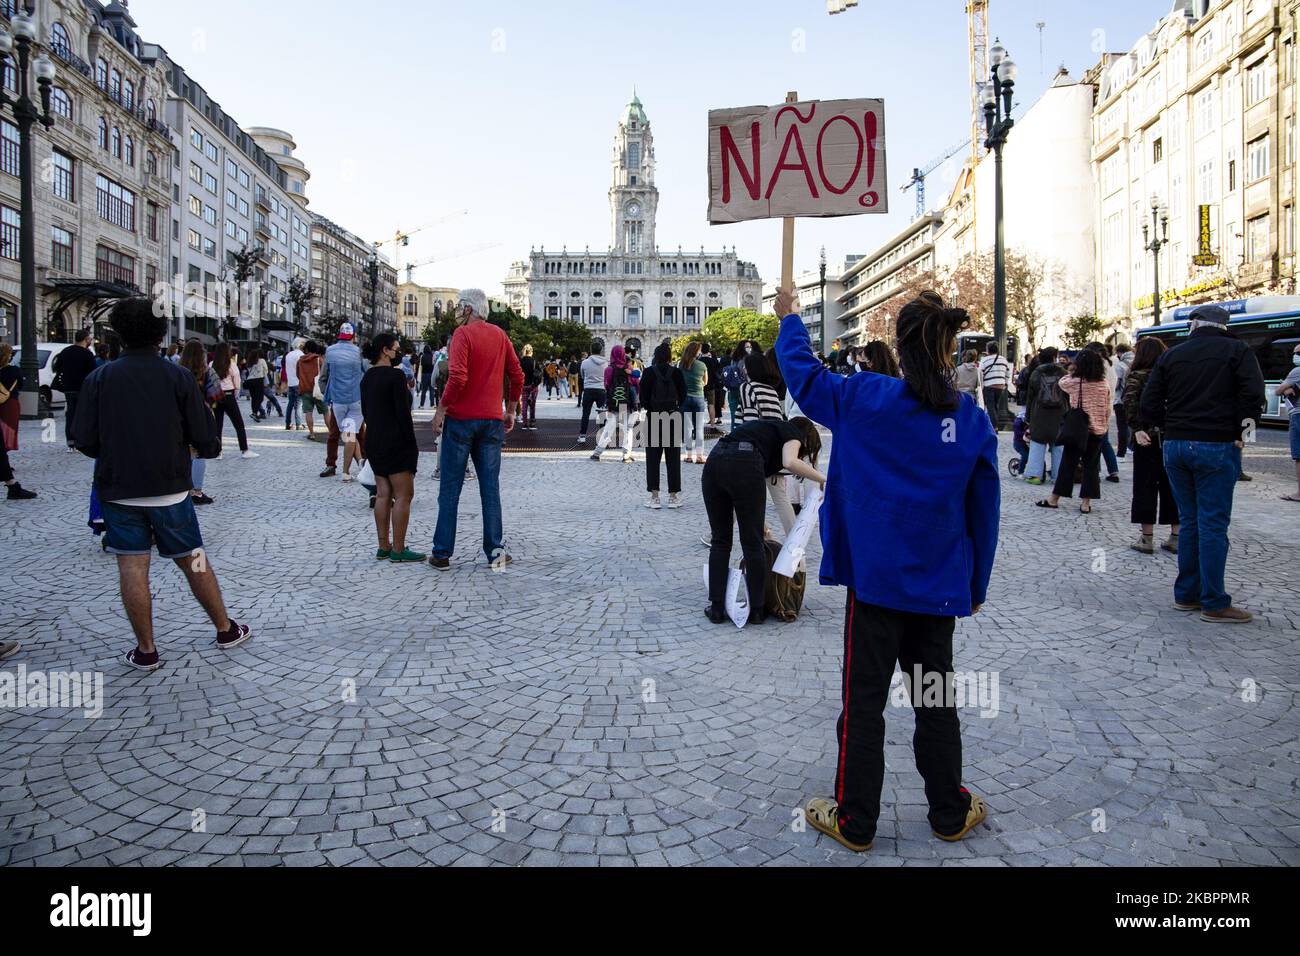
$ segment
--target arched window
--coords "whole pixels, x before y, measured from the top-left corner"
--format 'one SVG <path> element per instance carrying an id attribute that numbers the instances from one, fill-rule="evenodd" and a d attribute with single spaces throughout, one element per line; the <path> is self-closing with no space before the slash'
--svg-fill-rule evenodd
<path id="1" fill-rule="evenodd" d="M 50 41 L 52 49 L 58 54 L 65 56 L 69 56 L 72 51 L 69 36 L 65 27 L 61 22 L 55 22 L 51 28 L 51 36 Z"/>
<path id="2" fill-rule="evenodd" d="M 121 158 L 122 154 L 122 136 L 119 128 L 115 126 L 111 129 L 110 144 L 110 151 L 116 158 Z"/>
<path id="3" fill-rule="evenodd" d="M 128 110 L 135 110 L 135 87 L 131 80 L 125 80 L 123 87 L 123 100 L 124 104 Z"/>
<path id="4" fill-rule="evenodd" d="M 151 150 L 146 152 L 145 171 L 153 175 L 158 175 L 158 164 L 156 154 Z"/>
<path id="5" fill-rule="evenodd" d="M 105 119 L 101 116 L 99 120 L 98 129 L 98 137 L 99 149 L 109 150 L 109 137 L 108 126 Z"/>
<path id="6" fill-rule="evenodd" d="M 114 69 L 110 72 L 109 85 L 109 93 L 112 98 L 120 102 L 122 97 L 122 76 L 118 70 Z"/>
<path id="7" fill-rule="evenodd" d="M 149 122 L 152 123 L 156 122 L 156 108 L 154 99 L 150 98 L 147 100 L 146 111 L 146 117 Z"/>
<path id="8" fill-rule="evenodd" d="M 109 75 L 107 63 L 101 58 L 96 60 L 95 73 L 96 83 L 102 90 L 108 90 L 109 86 Z"/>
<path id="9" fill-rule="evenodd" d="M 51 109 L 54 114 L 67 119 L 72 119 L 72 102 L 70 97 L 64 89 L 56 86 L 52 88 L 51 95 Z"/>
<path id="10" fill-rule="evenodd" d="M 124 148 L 125 152 L 124 157 L 126 164 L 131 167 L 134 167 L 135 156 L 133 139 L 129 134 L 125 138 L 125 144 Z"/>

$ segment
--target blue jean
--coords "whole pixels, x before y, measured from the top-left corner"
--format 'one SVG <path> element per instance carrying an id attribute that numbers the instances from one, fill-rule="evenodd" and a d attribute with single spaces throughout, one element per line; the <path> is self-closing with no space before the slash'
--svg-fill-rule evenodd
<path id="1" fill-rule="evenodd" d="M 1300 412 L 1296 412 L 1290 416 L 1289 423 L 1289 436 L 1291 457 L 1295 461 L 1300 461 Z"/>
<path id="2" fill-rule="evenodd" d="M 1118 461 L 1108 433 L 1103 436 L 1101 449 L 1101 453 L 1106 465 L 1108 475 L 1114 475 L 1118 474 Z"/>
<path id="3" fill-rule="evenodd" d="M 1178 574 L 1174 587 L 1175 599 L 1182 604 L 1200 604 L 1203 610 L 1214 611 L 1231 606 L 1231 596 L 1226 592 L 1225 569 L 1229 543 L 1227 534 L 1239 467 L 1239 451 L 1232 442 L 1203 442 L 1167 439 L 1164 443 L 1164 461 L 1177 505 L 1181 530 L 1178 555 Z"/>
<path id="4" fill-rule="evenodd" d="M 300 399 L 298 386 L 292 385 L 287 388 L 286 403 L 285 422 L 286 426 L 293 424 L 296 418 L 298 424 L 302 423 L 300 408 Z"/>
<path id="5" fill-rule="evenodd" d="M 707 405 L 704 396 L 692 396 L 688 395 L 683 404 L 682 410 L 684 414 L 685 431 L 683 445 L 689 455 L 692 449 L 702 454 L 704 439 L 704 428 L 707 415 Z"/>
<path id="6" fill-rule="evenodd" d="M 468 461 L 472 459 L 478 480 L 483 518 L 483 549 L 489 560 L 494 561 L 504 554 L 502 516 L 499 482 L 502 446 L 505 434 L 503 421 L 499 419 L 455 419 L 447 417 L 439 444 L 441 483 L 439 491 L 439 510 L 432 550 L 434 557 L 450 558 L 454 554 L 458 507 Z"/>
<path id="7" fill-rule="evenodd" d="M 1064 447 L 1059 445 L 1051 446 L 1046 443 L 1030 442 L 1028 462 L 1022 470 L 1022 477 L 1027 478 L 1035 477 L 1045 479 L 1045 468 L 1048 449 L 1050 446 L 1052 456 L 1052 473 L 1054 477 L 1059 474 Z"/>
<path id="8" fill-rule="evenodd" d="M 207 460 L 202 458 L 194 458 L 191 463 L 192 490 L 204 488 L 204 482 Z"/>

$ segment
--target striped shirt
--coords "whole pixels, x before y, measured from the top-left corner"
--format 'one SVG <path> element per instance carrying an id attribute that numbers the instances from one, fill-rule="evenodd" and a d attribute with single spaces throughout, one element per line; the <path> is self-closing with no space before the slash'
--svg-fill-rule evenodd
<path id="1" fill-rule="evenodd" d="M 989 356 L 984 359 L 980 365 L 982 379 L 984 387 L 1005 387 L 1009 384 L 1010 367 L 1006 360 L 999 356 Z"/>
<path id="2" fill-rule="evenodd" d="M 1080 397 L 1082 401 L 1081 407 L 1090 416 L 1090 431 L 1095 435 L 1105 435 L 1108 431 L 1114 398 L 1112 388 L 1104 381 L 1083 381 L 1073 376 L 1066 376 L 1057 384 L 1069 399 L 1072 406 L 1079 407 Z"/>
<path id="3" fill-rule="evenodd" d="M 740 399 L 736 421 L 742 423 L 766 419 L 775 420 L 784 420 L 785 416 L 780 399 L 774 388 L 765 384 L 746 381 L 740 388 Z"/>

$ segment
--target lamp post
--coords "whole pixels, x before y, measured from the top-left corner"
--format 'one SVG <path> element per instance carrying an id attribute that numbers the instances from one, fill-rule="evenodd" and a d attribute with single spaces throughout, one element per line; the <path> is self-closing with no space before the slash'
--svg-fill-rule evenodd
<path id="1" fill-rule="evenodd" d="M 34 172 L 32 138 L 33 128 L 38 121 L 48 129 L 55 123 L 50 108 L 52 84 L 55 74 L 54 64 L 44 52 L 32 57 L 36 36 L 36 23 L 29 9 L 15 14 L 11 20 L 12 35 L 0 25 L 0 76 L 7 70 L 10 58 L 16 52 L 16 98 L 8 96 L 0 83 L 0 111 L 9 106 L 19 128 L 19 153 L 21 201 L 20 247 L 21 289 L 20 335 L 22 385 L 20 396 L 20 414 L 25 419 L 37 418 L 39 410 L 39 368 L 37 351 L 35 252 Z M 40 96 L 40 110 L 32 99 L 29 66 L 35 74 Z"/>
<path id="2" fill-rule="evenodd" d="M 1007 352 L 1007 318 L 1003 172 L 1003 149 L 1014 123 L 1011 117 L 1013 91 L 1018 69 L 999 40 L 988 53 L 991 66 L 991 82 L 981 88 L 981 98 L 987 134 L 985 147 L 994 152 L 995 166 L 995 217 L 994 314 L 994 339 L 1001 353 Z M 1010 414 L 1004 407 L 999 414 L 1005 420 Z"/>
<path id="3" fill-rule="evenodd" d="M 820 327 L 819 348 L 824 354 L 826 347 L 827 322 L 826 309 L 826 277 L 827 263 L 825 247 L 822 246 L 820 252 L 819 268 L 820 306 Z"/>
<path id="4" fill-rule="evenodd" d="M 370 309 L 370 338 L 378 333 L 377 318 L 377 295 L 379 275 L 379 262 L 376 254 L 372 252 L 368 266 L 368 278 L 371 296 Z"/>
<path id="5" fill-rule="evenodd" d="M 1150 226 L 1144 223 L 1142 228 L 1144 241 L 1144 248 L 1153 254 L 1154 295 L 1153 300 L 1155 325 L 1161 325 L 1161 309 L 1159 275 L 1159 258 L 1161 249 L 1168 243 L 1167 233 L 1168 229 L 1168 207 L 1157 195 L 1153 194 L 1151 200 L 1152 221 Z"/>

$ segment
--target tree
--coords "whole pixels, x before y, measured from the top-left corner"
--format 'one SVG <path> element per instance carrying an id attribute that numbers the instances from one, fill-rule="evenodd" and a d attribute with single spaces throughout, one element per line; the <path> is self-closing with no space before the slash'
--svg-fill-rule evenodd
<path id="1" fill-rule="evenodd" d="M 290 279 L 287 296 L 292 310 L 295 333 L 302 334 L 308 327 L 308 323 L 303 320 L 304 315 L 309 317 L 311 304 L 315 297 L 316 293 L 309 283 L 299 276 L 295 276 Z"/>
<path id="2" fill-rule="evenodd" d="M 1105 327 L 1103 322 L 1094 313 L 1075 316 L 1068 321 L 1062 337 L 1065 346 L 1069 349 L 1080 349 L 1096 339 Z"/>
<path id="3" fill-rule="evenodd" d="M 326 345 L 333 343 L 337 338 L 338 332 L 344 320 L 343 316 L 330 314 L 317 316 L 311 328 L 311 334 L 313 338 Z"/>
<path id="4" fill-rule="evenodd" d="M 780 319 L 774 315 L 765 315 L 744 308 L 732 307 L 719 310 L 705 319 L 700 334 L 712 344 L 715 353 L 722 354 L 731 351 L 742 340 L 756 340 L 765 351 L 774 345 L 779 331 Z"/>
<path id="5" fill-rule="evenodd" d="M 1044 315 L 1039 300 L 1039 293 L 1047 286 L 1061 287 L 1065 280 L 1065 269 L 1056 260 L 1050 262 L 1032 254 L 1028 255 L 1017 251 L 1009 251 L 1006 260 L 1006 275 L 1008 326 L 1010 331 L 1023 334 L 1028 343 L 1031 354 L 1038 350 Z"/>
<path id="6" fill-rule="evenodd" d="M 704 342 L 709 340 L 703 332 L 697 332 L 677 337 L 671 340 L 672 359 L 675 363 L 680 361 L 688 345 L 693 342 Z"/>
<path id="7" fill-rule="evenodd" d="M 221 278 L 223 282 L 227 280 L 227 276 L 234 281 L 237 287 L 241 290 L 245 283 L 255 274 L 256 266 L 262 254 L 261 246 L 250 249 L 247 245 L 238 252 L 228 252 L 231 269 L 222 271 Z M 231 341 L 235 336 L 235 332 L 240 328 L 236 316 L 228 315 L 220 321 L 224 340 Z"/>

